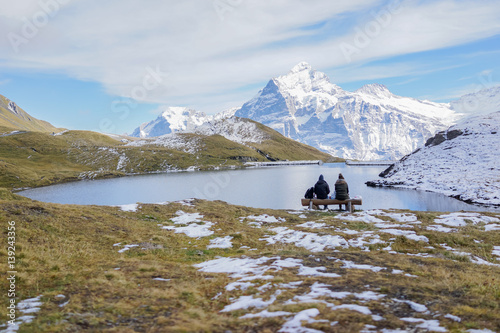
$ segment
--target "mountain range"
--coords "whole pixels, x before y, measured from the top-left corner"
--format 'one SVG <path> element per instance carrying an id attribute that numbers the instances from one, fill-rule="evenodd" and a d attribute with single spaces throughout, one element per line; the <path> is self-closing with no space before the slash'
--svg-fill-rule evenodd
<path id="1" fill-rule="evenodd" d="M 234 108 L 212 116 L 191 109 L 172 107 L 168 108 L 156 119 L 137 128 L 131 135 L 138 137 L 150 137 L 176 132 L 197 132 L 206 124 L 233 116 L 251 119 L 270 127 L 287 137 L 314 147 L 335 156 L 351 159 L 366 160 L 396 160 L 422 146 L 428 138 L 456 123 L 463 115 L 460 102 L 455 103 L 455 107 L 447 103 L 437 103 L 399 96 L 392 93 L 384 86 L 379 84 L 368 84 L 353 92 L 349 92 L 330 82 L 326 74 L 315 70 L 307 63 L 301 62 L 292 68 L 288 74 L 271 79 L 263 89 L 258 92 L 256 96 L 238 108 Z"/>

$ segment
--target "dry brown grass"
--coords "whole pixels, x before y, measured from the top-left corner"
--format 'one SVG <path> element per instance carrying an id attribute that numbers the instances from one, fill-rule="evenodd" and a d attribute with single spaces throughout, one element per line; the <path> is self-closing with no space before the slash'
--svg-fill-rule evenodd
<path id="1" fill-rule="evenodd" d="M 488 259 L 492 244 L 500 244 L 499 232 L 483 232 L 478 228 L 465 228 L 455 235 L 421 230 L 430 240 L 429 244 L 380 233 L 381 240 L 393 242 L 392 248 L 402 253 L 433 253 L 433 259 L 388 253 L 376 247 L 368 252 L 355 248 L 332 250 L 313 253 L 301 247 L 280 243 L 270 245 L 259 239 L 272 233 L 266 229 L 277 225 L 264 225 L 262 229 L 253 227 L 239 217 L 266 214 L 287 219 L 279 225 L 299 229 L 296 224 L 306 221 L 286 212 L 229 205 L 222 202 L 196 201 L 194 208 L 175 203 L 165 205 L 144 205 L 136 212 L 124 212 L 116 207 L 61 205 L 22 200 L 6 193 L 0 203 L 0 216 L 6 237 L 5 221 L 16 220 L 18 287 L 19 300 L 42 295 L 43 306 L 33 323 L 23 325 L 22 331 L 57 332 L 61 331 L 158 332 L 248 332 L 276 332 L 283 324 L 286 318 L 257 318 L 250 320 L 238 319 L 248 311 L 219 312 L 240 295 L 253 295 L 267 299 L 277 290 L 258 291 L 257 287 L 270 282 L 266 280 L 255 280 L 256 285 L 246 290 L 227 291 L 224 287 L 234 280 L 223 274 L 211 274 L 198 271 L 193 264 L 221 257 L 259 257 L 263 256 L 301 259 L 304 265 L 326 267 L 324 272 L 340 274 L 337 278 L 297 276 L 297 269 L 284 269 L 273 273 L 273 284 L 302 280 L 302 284 L 295 289 L 284 290 L 267 310 L 295 312 L 316 307 L 321 311 L 321 318 L 330 321 L 313 323 L 306 326 L 329 332 L 357 332 L 367 325 L 374 325 L 378 328 L 401 328 L 404 323 L 398 318 L 414 315 L 407 304 L 391 303 L 391 299 L 407 299 L 424 305 L 433 313 L 452 314 L 463 318 L 460 323 L 442 319 L 449 330 L 458 332 L 470 328 L 500 329 L 500 283 L 498 267 L 479 265 L 450 256 L 438 244 L 445 243 Z M 384 302 L 374 301 L 363 303 L 352 297 L 345 300 L 334 300 L 335 305 L 345 302 L 368 306 L 375 314 L 383 314 L 384 320 L 376 323 L 369 316 L 350 310 L 332 310 L 323 303 L 301 304 L 283 304 L 296 295 L 307 294 L 315 281 L 331 285 L 333 291 L 357 292 L 366 288 L 387 295 Z M 169 225 L 178 210 L 202 213 L 205 220 L 216 223 L 214 235 L 197 239 L 159 228 L 158 224 Z M 307 221 L 320 221 L 334 227 L 366 231 L 375 230 L 371 224 L 342 221 L 324 213 L 308 213 Z M 233 235 L 233 247 L 229 249 L 206 249 L 211 238 Z M 332 258 L 387 268 L 379 272 L 345 268 Z M 122 253 L 117 252 L 126 244 L 142 244 Z M 333 235 L 339 234 L 335 229 L 324 229 L 314 231 Z M 416 277 L 391 274 L 392 269 L 401 270 Z M 432 223 L 434 214 L 419 214 L 428 223 Z M 2 291 L 6 288 L 5 270 L 0 277 Z M 2 249 L 0 255 L 2 262 L 6 262 L 6 252 Z M 2 297 L 2 306 L 6 306 L 7 299 Z M 171 279 L 167 281 L 158 281 L 153 278 Z M 55 298 L 60 294 L 66 295 L 64 299 Z M 300 231 L 314 232 L 311 228 Z M 69 301 L 65 307 L 58 306 Z"/>

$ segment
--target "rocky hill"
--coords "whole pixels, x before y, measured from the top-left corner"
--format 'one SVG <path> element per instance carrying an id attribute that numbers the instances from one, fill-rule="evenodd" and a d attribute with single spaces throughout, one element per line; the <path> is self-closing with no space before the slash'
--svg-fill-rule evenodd
<path id="1" fill-rule="evenodd" d="M 428 140 L 423 148 L 417 150 L 390 167 L 381 174 L 382 179 L 371 181 L 367 185 L 376 186 L 393 186 L 417 189 L 441 193 L 464 201 L 483 204 L 500 205 L 500 142 L 500 111 L 485 115 L 477 116 L 465 119 L 458 124 L 444 131 L 440 132 Z"/>
<path id="2" fill-rule="evenodd" d="M 2 127 L 4 131 L 14 130 L 47 132 L 54 132 L 59 130 L 49 123 L 45 121 L 34 118 L 25 111 L 14 102 L 2 95 L 0 95 L 0 127 Z"/>

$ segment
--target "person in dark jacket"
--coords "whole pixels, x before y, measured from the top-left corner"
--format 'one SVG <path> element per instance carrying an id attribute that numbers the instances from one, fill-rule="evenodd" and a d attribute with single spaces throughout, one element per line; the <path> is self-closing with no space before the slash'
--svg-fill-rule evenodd
<path id="1" fill-rule="evenodd" d="M 324 176 L 320 175 L 319 179 L 315 185 L 314 188 L 314 192 L 316 195 L 318 199 L 327 199 L 330 192 L 330 189 L 328 183 L 324 180 Z M 325 204 L 324 209 L 326 209 L 329 207 Z"/>
<path id="2" fill-rule="evenodd" d="M 347 182 L 345 180 L 344 176 L 340 173 L 338 179 L 335 184 L 335 199 L 340 200 L 346 200 L 350 198 L 349 195 L 349 190 Z M 341 210 L 341 206 L 339 203 L 339 210 Z"/>

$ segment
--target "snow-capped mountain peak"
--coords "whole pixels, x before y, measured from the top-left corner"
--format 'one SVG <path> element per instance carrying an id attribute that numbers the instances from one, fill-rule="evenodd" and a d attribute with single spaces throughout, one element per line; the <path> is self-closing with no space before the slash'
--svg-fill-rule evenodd
<path id="1" fill-rule="evenodd" d="M 368 84 L 354 92 L 347 92 L 330 82 L 326 74 L 315 70 L 307 63 L 301 62 L 292 68 L 288 74 L 272 79 L 265 88 L 236 112 L 236 116 L 249 118 L 262 123 L 293 139 L 313 146 L 334 155 L 346 158 L 366 160 L 377 159 L 398 159 L 424 144 L 427 138 L 453 124 L 458 117 L 455 111 L 451 110 L 448 104 L 435 103 L 394 95 L 382 84 Z"/>
<path id="2" fill-rule="evenodd" d="M 389 97 L 393 95 L 385 85 L 376 83 L 371 83 L 373 84 L 368 84 L 363 86 L 355 91 L 357 93 L 368 94 L 386 97 Z"/>
<path id="3" fill-rule="evenodd" d="M 289 91 L 291 95 L 299 96 L 300 95 L 309 93 L 313 91 L 318 91 L 328 93 L 334 93 L 340 88 L 330 82 L 329 78 L 323 73 L 315 70 L 306 62 L 301 62 L 293 67 L 288 74 L 277 77 L 273 79 L 277 86 L 283 90 Z"/>
<path id="4" fill-rule="evenodd" d="M 175 132 L 191 130 L 205 122 L 207 116 L 205 113 L 184 107 L 168 107 L 164 112 L 153 121 L 143 124 L 135 130 L 131 135 L 132 136 L 144 138 L 158 136 Z"/>
<path id="5" fill-rule="evenodd" d="M 301 62 L 296 65 L 290 70 L 290 73 L 297 73 L 303 71 L 311 71 L 312 69 L 311 65 L 309 63 L 305 62 Z"/>
<path id="6" fill-rule="evenodd" d="M 227 139 L 242 144 L 250 142 L 259 143 L 267 139 L 268 135 L 259 129 L 255 123 L 247 119 L 240 119 L 233 116 L 239 108 L 232 108 L 214 115 L 207 115 L 203 112 L 183 107 L 168 107 L 162 114 L 153 121 L 143 124 L 130 135 L 141 138 L 160 137 L 157 142 L 169 142 L 174 138 L 178 138 L 175 133 L 193 133 L 210 136 L 215 134 L 223 136 Z"/>

